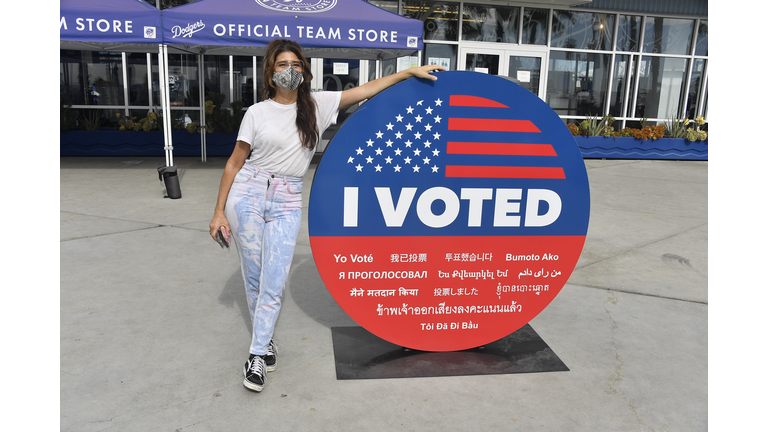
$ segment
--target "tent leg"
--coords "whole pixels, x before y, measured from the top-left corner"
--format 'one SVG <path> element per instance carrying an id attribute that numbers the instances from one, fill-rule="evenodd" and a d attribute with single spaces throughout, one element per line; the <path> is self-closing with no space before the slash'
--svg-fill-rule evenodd
<path id="1" fill-rule="evenodd" d="M 201 108 L 201 159 L 203 162 L 207 161 L 206 136 L 206 132 L 205 127 L 206 123 L 205 98 L 204 85 L 200 84 L 199 87 L 199 97 Z M 199 83 L 204 83 L 204 60 L 205 62 L 204 54 L 200 53 L 198 56 Z"/>
<path id="2" fill-rule="evenodd" d="M 165 152 L 165 166 L 169 166 L 168 135 L 167 123 L 166 121 L 169 113 L 166 110 L 166 101 L 167 99 L 165 82 L 167 78 L 167 75 L 165 71 L 165 66 L 163 52 L 164 45 L 160 44 L 158 51 L 158 71 L 160 91 L 160 103 L 163 120 L 164 154 Z"/>
<path id="3" fill-rule="evenodd" d="M 161 70 L 160 75 L 162 80 L 161 83 L 162 107 L 164 122 L 164 130 L 166 158 L 166 166 L 173 166 L 172 126 L 170 104 L 169 74 L 167 45 L 163 44 L 160 47 L 159 62 Z"/>

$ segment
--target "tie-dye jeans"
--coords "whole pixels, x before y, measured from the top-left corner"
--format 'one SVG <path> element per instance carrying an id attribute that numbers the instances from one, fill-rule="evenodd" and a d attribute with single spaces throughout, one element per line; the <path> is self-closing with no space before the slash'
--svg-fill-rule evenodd
<path id="1" fill-rule="evenodd" d="M 263 355 L 267 353 L 267 346 L 272 337 L 281 306 L 283 291 L 289 274 L 296 242 L 301 225 L 302 207 L 302 178 L 278 176 L 245 164 L 235 177 L 226 202 L 225 212 L 239 256 L 253 328 L 250 354 Z"/>

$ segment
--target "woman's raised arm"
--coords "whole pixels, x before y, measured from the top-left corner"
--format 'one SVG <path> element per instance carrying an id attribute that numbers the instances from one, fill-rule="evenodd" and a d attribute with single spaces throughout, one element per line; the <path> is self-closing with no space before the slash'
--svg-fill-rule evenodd
<path id="1" fill-rule="evenodd" d="M 445 71 L 444 67 L 436 65 L 426 65 L 418 68 L 410 68 L 397 73 L 374 80 L 360 86 L 343 91 L 341 97 L 339 108 L 344 109 L 362 101 L 370 98 L 389 87 L 400 82 L 412 77 L 434 80 L 438 79 L 430 72 L 439 71 Z"/>

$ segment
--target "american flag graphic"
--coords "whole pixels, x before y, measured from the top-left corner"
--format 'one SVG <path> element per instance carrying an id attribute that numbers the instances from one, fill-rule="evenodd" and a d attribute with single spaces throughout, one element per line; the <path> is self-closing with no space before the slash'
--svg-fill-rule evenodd
<path id="1" fill-rule="evenodd" d="M 347 169 L 355 173 L 386 173 L 407 175 L 438 176 L 452 178 L 566 179 L 563 167 L 525 166 L 515 166 L 516 157 L 537 156 L 558 156 L 551 144 L 514 142 L 521 137 L 543 133 L 532 121 L 524 119 L 490 118 L 499 116 L 498 110 L 509 110 L 508 106 L 490 99 L 468 95 L 450 95 L 447 101 L 439 98 L 413 100 L 396 107 L 388 116 L 381 116 L 379 123 L 371 124 L 369 136 L 364 141 L 352 144 L 346 162 Z M 486 160 L 494 164 L 457 164 L 457 158 L 449 160 L 446 155 L 493 156 Z M 461 108 L 487 108 L 488 117 L 465 117 L 467 111 Z M 497 132 L 494 143 L 482 140 L 483 132 Z M 462 140 L 459 132 L 477 132 L 473 141 Z M 473 110 L 472 113 L 485 113 L 485 110 Z"/>

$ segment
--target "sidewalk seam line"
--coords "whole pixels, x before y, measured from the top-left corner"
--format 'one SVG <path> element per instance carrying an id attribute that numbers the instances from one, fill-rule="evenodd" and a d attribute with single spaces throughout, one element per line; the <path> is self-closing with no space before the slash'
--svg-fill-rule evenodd
<path id="1" fill-rule="evenodd" d="M 586 264 L 580 267 L 579 266 L 575 266 L 574 271 L 583 269 L 593 265 L 625 254 L 629 252 L 644 248 L 654 244 L 680 235 L 695 229 L 699 228 L 708 224 L 708 221 L 702 224 L 692 227 L 681 232 L 676 233 L 663 238 L 646 243 L 631 249 L 627 249 L 611 256 Z"/>
<path id="2" fill-rule="evenodd" d="M 671 300 L 690 303 L 694 303 L 708 306 L 708 302 L 703 301 L 669 297 L 655 294 L 643 293 L 636 292 L 624 290 L 613 288 L 607 288 L 599 286 L 594 285 L 578 284 L 572 284 L 570 285 L 588 288 L 608 291 L 612 291 L 635 295 L 658 298 L 660 299 Z"/>

